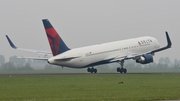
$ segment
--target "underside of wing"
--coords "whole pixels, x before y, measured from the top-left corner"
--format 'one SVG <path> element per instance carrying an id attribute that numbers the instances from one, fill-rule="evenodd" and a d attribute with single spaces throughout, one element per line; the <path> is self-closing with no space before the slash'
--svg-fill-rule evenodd
<path id="1" fill-rule="evenodd" d="M 128 53 L 123 56 L 118 56 L 114 57 L 115 58 L 110 61 L 114 62 L 124 60 L 132 59 L 136 59 L 140 56 L 146 53 L 129 53 L 131 52 Z"/>

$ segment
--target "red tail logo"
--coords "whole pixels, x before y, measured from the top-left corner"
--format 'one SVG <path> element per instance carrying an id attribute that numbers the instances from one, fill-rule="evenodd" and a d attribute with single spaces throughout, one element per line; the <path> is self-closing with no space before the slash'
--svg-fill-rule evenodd
<path id="1" fill-rule="evenodd" d="M 50 20 L 44 19 L 43 21 L 42 19 L 44 26 L 47 36 L 51 49 L 53 56 L 60 54 L 68 50 L 69 50 L 69 49 L 64 42 L 60 37 L 49 21 Z"/>

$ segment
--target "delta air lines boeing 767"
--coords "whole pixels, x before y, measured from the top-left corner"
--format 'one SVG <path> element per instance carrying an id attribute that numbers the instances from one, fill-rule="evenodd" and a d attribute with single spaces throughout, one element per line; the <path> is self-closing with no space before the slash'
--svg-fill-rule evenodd
<path id="1" fill-rule="evenodd" d="M 51 50 L 51 52 L 45 51 L 33 50 L 16 47 L 7 35 L 6 36 L 7 39 L 11 47 L 15 49 L 33 52 L 45 54 L 46 55 L 50 54 L 54 55 L 50 58 L 44 58 L 28 57 L 30 58 L 38 60 L 44 60 L 48 62 L 49 64 L 56 65 L 64 67 L 77 68 L 87 68 L 87 71 L 91 73 L 97 73 L 97 69 L 93 67 L 99 65 L 106 64 L 115 62 L 120 64 L 120 67 L 117 68 L 117 72 L 123 73 L 127 73 L 127 69 L 125 68 L 124 67 L 124 61 L 130 59 L 134 59 L 137 63 L 144 64 L 152 63 L 153 61 L 153 57 L 156 52 L 158 52 L 162 51 L 171 47 L 171 41 L 167 31 L 166 33 L 167 45 L 168 46 L 162 47 L 161 48 L 158 41 L 156 38 L 147 36 L 143 37 L 134 38 L 130 39 L 117 41 L 106 43 L 89 46 L 72 49 L 69 48 L 58 34 L 48 19 L 44 19 L 42 20 Z"/>

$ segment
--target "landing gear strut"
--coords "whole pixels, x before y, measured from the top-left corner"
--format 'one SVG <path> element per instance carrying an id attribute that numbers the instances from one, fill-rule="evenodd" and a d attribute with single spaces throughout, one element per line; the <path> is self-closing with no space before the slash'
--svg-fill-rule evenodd
<path id="1" fill-rule="evenodd" d="M 117 71 L 118 72 L 123 73 L 127 73 L 127 69 L 125 68 L 124 67 L 124 60 L 120 61 L 119 63 L 121 67 L 120 69 L 118 66 Z"/>
<path id="2" fill-rule="evenodd" d="M 87 72 L 93 73 L 97 73 L 97 69 L 96 69 L 92 67 L 93 68 L 87 68 Z"/>

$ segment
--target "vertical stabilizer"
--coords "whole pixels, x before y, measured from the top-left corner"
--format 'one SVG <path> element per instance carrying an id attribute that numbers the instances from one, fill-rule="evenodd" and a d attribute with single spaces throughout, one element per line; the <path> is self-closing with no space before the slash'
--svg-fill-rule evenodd
<path id="1" fill-rule="evenodd" d="M 66 45 L 62 39 L 58 34 L 54 28 L 51 24 L 48 19 L 43 19 L 42 21 L 45 29 L 48 40 L 50 45 L 53 56 L 60 54 L 66 51 L 70 50 Z"/>

